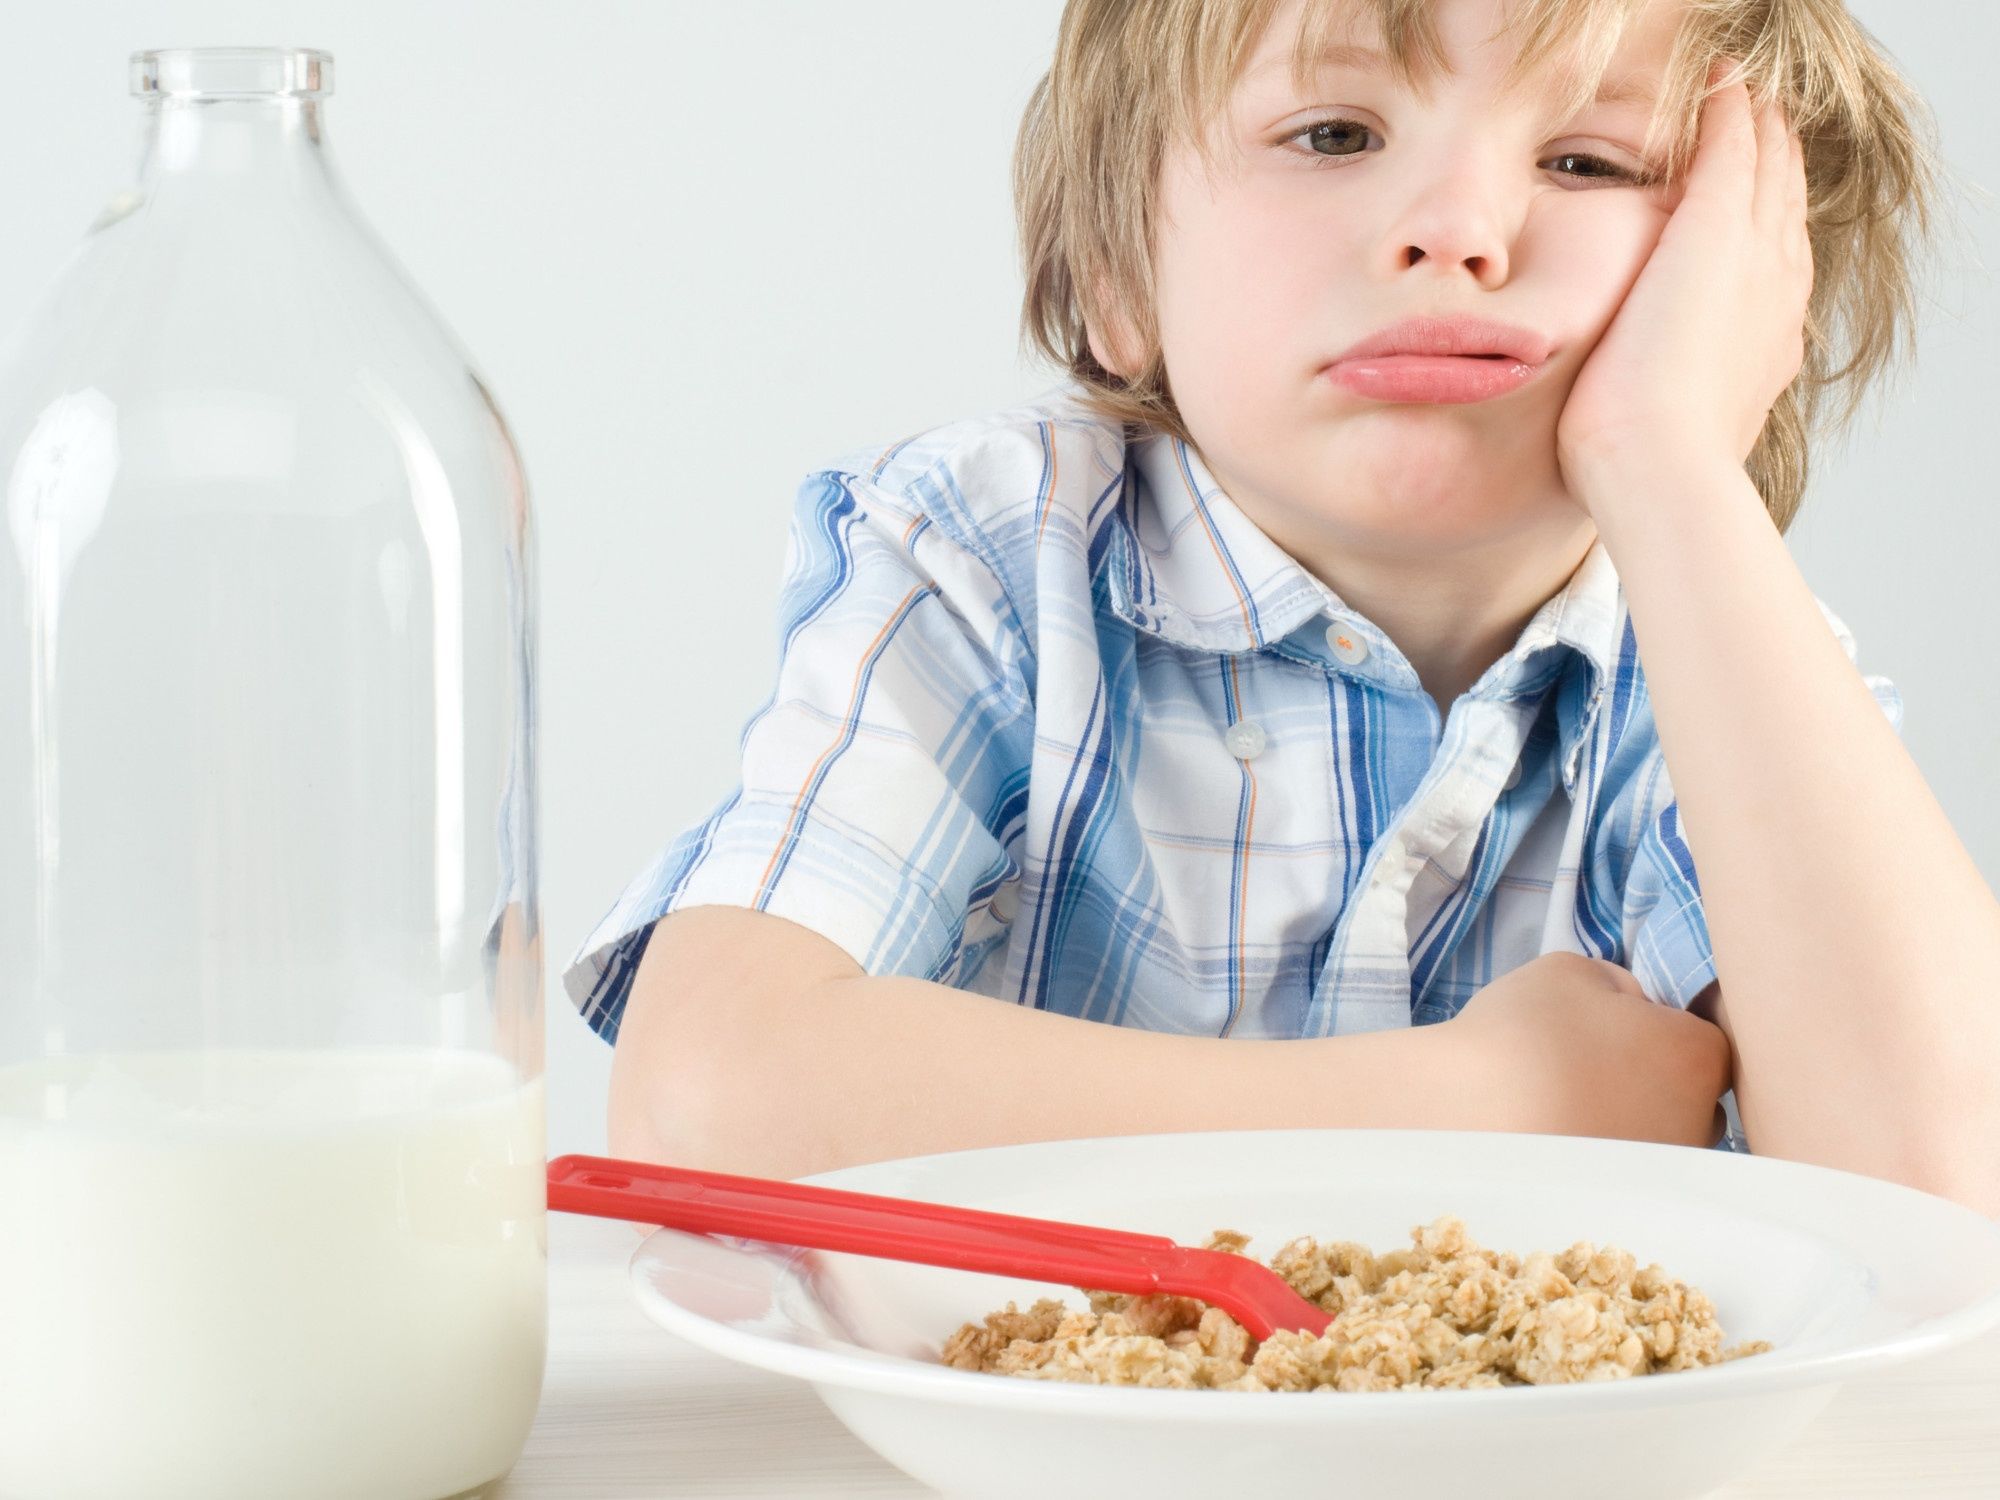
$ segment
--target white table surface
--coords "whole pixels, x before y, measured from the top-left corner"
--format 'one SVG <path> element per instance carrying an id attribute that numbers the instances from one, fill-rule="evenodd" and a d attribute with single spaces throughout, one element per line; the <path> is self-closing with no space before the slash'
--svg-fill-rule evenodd
<path id="1" fill-rule="evenodd" d="M 542 1400 L 525 1453 L 490 1500 L 635 1500 L 639 1497 L 771 1497 L 921 1497 L 938 1493 L 903 1474 L 846 1432 L 805 1382 L 742 1366 L 691 1345 L 647 1320 L 629 1290 L 627 1265 L 643 1236 L 639 1226 L 556 1212 L 550 1216 L 550 1345 Z M 1795 1444 L 1736 1483 L 1713 1492 L 1714 1500 L 1812 1500 L 2000 1497 L 2000 1330 L 1969 1345 L 1851 1382 Z"/>

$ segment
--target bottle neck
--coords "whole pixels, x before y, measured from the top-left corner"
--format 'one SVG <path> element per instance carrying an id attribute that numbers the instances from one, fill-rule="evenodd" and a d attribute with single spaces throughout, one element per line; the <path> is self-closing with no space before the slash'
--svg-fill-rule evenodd
<path id="1" fill-rule="evenodd" d="M 332 57 L 316 49 L 275 47 L 161 49 L 131 55 L 130 88 L 148 107 L 140 172 L 142 194 L 151 199 L 157 191 L 174 198 L 242 194 L 246 207 L 264 202 L 264 194 L 283 195 L 270 201 L 285 202 L 330 186 L 330 169 L 322 143 L 322 108 L 333 87 Z"/>
<path id="2" fill-rule="evenodd" d="M 320 100 L 293 96 L 261 98 L 211 99 L 162 98 L 151 103 L 140 177 L 147 192 L 183 181 L 243 185 L 245 179 L 266 179 L 274 186 L 323 183 L 329 168 L 322 143 Z"/>

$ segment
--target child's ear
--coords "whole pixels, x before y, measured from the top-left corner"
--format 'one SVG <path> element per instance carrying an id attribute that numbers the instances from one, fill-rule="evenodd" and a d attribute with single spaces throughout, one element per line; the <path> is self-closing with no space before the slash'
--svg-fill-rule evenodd
<path id="1" fill-rule="evenodd" d="M 1124 379 L 1130 380 L 1129 372 L 1122 366 L 1122 362 L 1114 358 L 1107 350 L 1103 342 L 1093 327 L 1088 330 L 1088 344 L 1091 355 L 1100 367 L 1112 374 Z"/>
<path id="2" fill-rule="evenodd" d="M 1110 327 L 1100 328 L 1098 319 L 1085 317 L 1089 351 L 1098 364 L 1108 372 L 1128 381 L 1134 379 L 1138 372 L 1139 361 L 1134 352 L 1137 342 L 1128 322 L 1116 308 L 1116 300 L 1108 291 L 1108 285 L 1101 277 L 1096 283 L 1098 291 L 1096 305 L 1105 311 L 1104 320 Z"/>

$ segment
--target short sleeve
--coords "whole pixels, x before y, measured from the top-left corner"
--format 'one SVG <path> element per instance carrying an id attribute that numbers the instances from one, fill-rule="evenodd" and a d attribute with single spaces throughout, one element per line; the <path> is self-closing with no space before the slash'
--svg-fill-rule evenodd
<path id="1" fill-rule="evenodd" d="M 1684 1009 L 1717 977 L 1710 935 L 1693 858 L 1683 832 L 1680 813 L 1656 745 L 1645 775 L 1634 779 L 1653 803 L 1665 798 L 1658 811 L 1644 820 L 1623 895 L 1623 924 L 1627 964 L 1649 997 Z M 1904 710 L 1898 690 L 1886 676 L 1864 676 L 1862 680 L 1900 737 Z M 1855 641 L 1845 626 L 1822 602 L 1820 607 L 1852 663 L 1856 661 Z"/>
<path id="2" fill-rule="evenodd" d="M 739 783 L 702 822 L 678 835 L 631 882 L 564 970 L 565 987 L 588 1023 L 613 1042 L 630 985 L 655 921 L 682 907 L 723 904 L 770 912 L 811 928 L 842 948 L 867 972 L 954 981 L 969 956 L 992 946 L 991 896 L 1015 870 L 998 834 L 1025 781 L 1032 753 L 1033 717 L 1024 646 L 1003 589 L 990 569 L 916 507 L 849 474 L 828 470 L 808 477 L 795 496 L 779 605 L 779 656 L 774 691 L 741 732 Z"/>
<path id="3" fill-rule="evenodd" d="M 1624 905 L 1627 964 L 1649 998 L 1685 1009 L 1716 976 L 1713 953 L 1694 865 L 1682 833 L 1677 802 L 1670 801 L 1645 827 L 1626 886 Z"/>

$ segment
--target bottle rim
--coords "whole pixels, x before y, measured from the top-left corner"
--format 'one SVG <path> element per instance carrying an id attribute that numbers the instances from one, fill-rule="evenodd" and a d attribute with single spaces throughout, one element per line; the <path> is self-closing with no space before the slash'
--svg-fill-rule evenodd
<path id="1" fill-rule="evenodd" d="M 130 54 L 130 93 L 143 98 L 321 98 L 333 93 L 333 57 L 320 49 L 276 46 L 171 48 L 139 51 Z"/>

